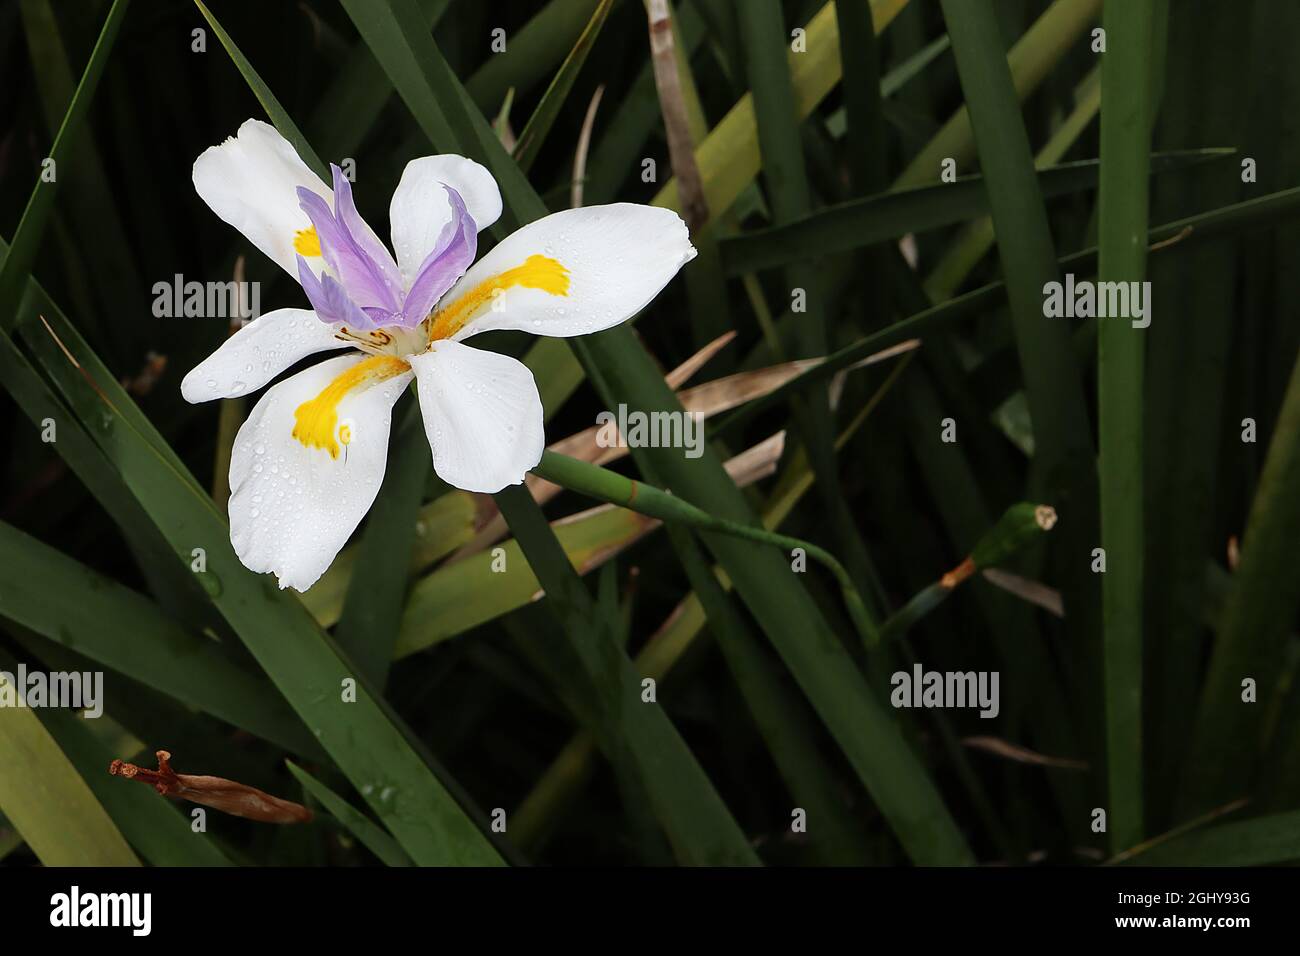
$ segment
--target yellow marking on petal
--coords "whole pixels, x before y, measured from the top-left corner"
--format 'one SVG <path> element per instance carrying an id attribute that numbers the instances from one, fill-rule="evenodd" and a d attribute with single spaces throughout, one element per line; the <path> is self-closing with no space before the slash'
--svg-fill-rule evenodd
<path id="1" fill-rule="evenodd" d="M 301 404 L 295 411 L 295 425 L 291 435 L 307 448 L 323 448 L 333 459 L 338 457 L 341 443 L 347 446 L 353 439 L 353 430 L 348 424 L 338 426 L 338 407 L 343 398 L 352 392 L 373 385 L 402 374 L 409 370 L 409 364 L 401 358 L 380 355 L 371 357 L 359 362 L 340 373 L 314 398 Z"/>
<path id="2" fill-rule="evenodd" d="M 520 265 L 504 271 L 481 282 L 433 314 L 429 335 L 430 342 L 449 338 L 457 332 L 485 305 L 496 295 L 513 287 L 535 288 L 557 296 L 567 296 L 570 285 L 568 270 L 557 260 L 540 254 L 530 256 Z"/>
<path id="3" fill-rule="evenodd" d="M 294 237 L 293 244 L 296 251 L 305 257 L 318 257 L 322 255 L 319 238 L 314 226 L 297 231 Z"/>

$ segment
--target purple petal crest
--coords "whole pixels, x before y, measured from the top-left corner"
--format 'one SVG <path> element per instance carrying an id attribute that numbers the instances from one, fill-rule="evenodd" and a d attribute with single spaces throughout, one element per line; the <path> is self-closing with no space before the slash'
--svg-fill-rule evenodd
<path id="1" fill-rule="evenodd" d="M 337 165 L 331 165 L 334 189 L 334 210 L 320 195 L 300 186 L 297 191 L 300 206 L 314 226 L 328 272 L 318 277 L 301 255 L 297 259 L 301 284 L 318 317 L 329 324 L 340 323 L 361 331 L 387 326 L 418 327 L 440 298 L 464 273 L 477 252 L 477 228 L 457 190 L 444 184 L 452 210 L 452 220 L 442 228 L 434 248 L 423 261 L 408 291 L 404 292 L 401 273 L 388 250 L 357 213 L 350 184 Z"/>

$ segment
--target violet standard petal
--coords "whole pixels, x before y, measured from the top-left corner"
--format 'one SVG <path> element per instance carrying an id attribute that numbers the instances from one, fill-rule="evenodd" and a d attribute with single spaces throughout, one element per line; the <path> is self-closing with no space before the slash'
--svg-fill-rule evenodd
<path id="1" fill-rule="evenodd" d="M 310 303 L 318 318 L 327 324 L 341 324 L 354 330 L 363 331 L 376 327 L 376 323 L 348 297 L 340 284 L 326 273 L 318 279 L 300 254 L 297 258 L 300 281 Z"/>
<path id="2" fill-rule="evenodd" d="M 321 197 L 300 186 L 297 191 L 301 208 L 311 221 L 316 231 L 325 262 L 346 290 L 349 298 L 359 307 L 376 307 L 390 311 L 397 311 L 400 301 L 400 287 L 393 289 L 382 276 L 382 270 L 372 262 Z"/>
<path id="3" fill-rule="evenodd" d="M 400 271 L 388 249 L 363 220 L 355 206 L 351 184 L 338 166 L 331 163 L 335 204 L 335 218 L 370 262 L 387 288 L 393 291 L 394 305 L 400 300 L 402 284 Z"/>
<path id="4" fill-rule="evenodd" d="M 424 320 L 440 298 L 465 272 L 473 261 L 477 250 L 477 227 L 458 192 L 444 183 L 452 207 L 454 232 L 444 241 L 444 236 L 440 236 L 438 244 L 422 263 L 403 304 L 401 325 L 414 327 Z"/>

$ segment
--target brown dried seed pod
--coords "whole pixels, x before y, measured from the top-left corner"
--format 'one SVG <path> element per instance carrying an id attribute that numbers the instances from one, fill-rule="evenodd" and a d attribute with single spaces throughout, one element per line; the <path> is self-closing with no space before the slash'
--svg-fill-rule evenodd
<path id="1" fill-rule="evenodd" d="M 170 752 L 160 750 L 155 753 L 160 767 L 155 772 L 117 759 L 110 764 L 109 773 L 148 783 L 162 795 L 205 805 L 229 814 L 262 822 L 281 824 L 308 822 L 314 817 L 312 811 L 301 804 L 275 797 L 253 787 L 215 776 L 178 774 L 170 766 Z"/>

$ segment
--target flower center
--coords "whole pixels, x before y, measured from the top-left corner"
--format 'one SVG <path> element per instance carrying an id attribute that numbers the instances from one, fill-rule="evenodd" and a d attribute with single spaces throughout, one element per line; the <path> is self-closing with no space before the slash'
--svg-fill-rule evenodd
<path id="1" fill-rule="evenodd" d="M 369 355 L 401 357 L 423 351 L 426 345 L 425 334 L 421 328 L 410 328 L 403 326 L 387 326 L 377 329 L 359 330 L 344 326 L 335 331 L 335 337 L 352 345 Z"/>

